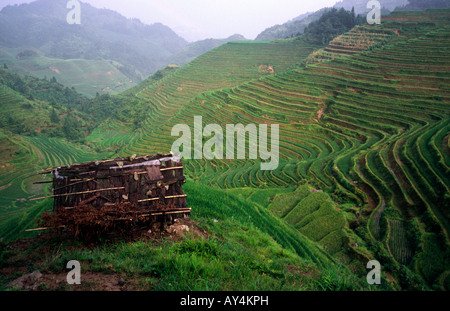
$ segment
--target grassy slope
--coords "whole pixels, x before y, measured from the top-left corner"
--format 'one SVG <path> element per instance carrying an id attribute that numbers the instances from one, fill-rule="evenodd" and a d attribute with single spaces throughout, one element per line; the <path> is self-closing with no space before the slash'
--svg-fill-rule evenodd
<path id="1" fill-rule="evenodd" d="M 312 240 L 320 243 L 330 254 L 334 254 L 346 248 L 349 240 L 345 238 L 344 228 L 349 227 L 343 214 L 336 209 L 328 194 L 321 192 L 312 192 L 312 189 L 307 185 L 303 185 L 297 189 L 294 193 L 283 194 L 275 197 L 269 206 L 270 210 L 282 218 Z"/>
<path id="2" fill-rule="evenodd" d="M 26 132 L 33 131 L 33 132 L 42 130 L 44 128 L 48 128 L 52 126 L 49 119 L 51 108 L 46 102 L 34 101 L 29 100 L 17 92 L 4 85 L 0 85 L 0 106 L 2 110 L 2 114 L 0 116 L 0 123 L 6 127 L 7 124 L 9 130 L 13 130 L 13 127 L 19 124 L 25 126 Z M 8 124 L 9 117 L 13 119 L 15 124 Z M 57 111 L 58 115 L 64 111 Z"/>

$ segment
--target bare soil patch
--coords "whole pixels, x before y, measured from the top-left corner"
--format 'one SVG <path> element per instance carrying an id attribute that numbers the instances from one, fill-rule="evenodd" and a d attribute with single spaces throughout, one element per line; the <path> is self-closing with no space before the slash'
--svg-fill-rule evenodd
<path id="1" fill-rule="evenodd" d="M 59 68 L 58 70 L 56 67 L 51 66 L 50 68 L 49 66 L 49 70 L 50 70 L 57 73 L 58 74 L 60 74 Z"/>

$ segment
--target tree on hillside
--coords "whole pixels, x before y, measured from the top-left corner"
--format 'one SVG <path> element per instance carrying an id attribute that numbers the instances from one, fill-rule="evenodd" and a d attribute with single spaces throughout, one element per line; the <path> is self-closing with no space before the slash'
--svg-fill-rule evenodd
<path id="1" fill-rule="evenodd" d="M 69 113 L 64 119 L 62 129 L 67 139 L 75 141 L 83 137 L 82 129 L 81 127 L 81 123 L 73 114 Z"/>
<path id="2" fill-rule="evenodd" d="M 50 120 L 51 122 L 57 124 L 55 123 L 59 123 L 59 121 L 60 121 L 58 116 L 54 108 L 53 108 L 50 114 Z"/>
<path id="3" fill-rule="evenodd" d="M 356 16 L 354 8 L 351 12 L 342 8 L 338 10 L 334 8 L 323 14 L 320 19 L 310 24 L 305 30 L 303 37 L 306 40 L 312 43 L 325 45 L 339 35 L 348 31 L 354 27 L 363 23 L 364 19 L 361 15 Z"/>
<path id="4" fill-rule="evenodd" d="M 28 89 L 26 83 L 18 76 L 17 76 L 12 86 L 13 89 L 18 92 L 25 95 Z"/>

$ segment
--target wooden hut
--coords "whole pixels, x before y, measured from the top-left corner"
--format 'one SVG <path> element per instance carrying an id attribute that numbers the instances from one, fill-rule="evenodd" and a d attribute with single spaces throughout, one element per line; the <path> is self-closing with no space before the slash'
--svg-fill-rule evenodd
<path id="1" fill-rule="evenodd" d="M 122 158 L 118 158 L 110 160 L 95 161 L 52 168 L 45 170 L 40 174 L 52 174 L 53 195 L 35 199 L 54 198 L 54 214 L 63 214 L 70 210 L 71 217 L 77 217 L 77 211 L 81 214 L 86 211 L 85 207 L 89 206 L 91 216 L 93 211 L 105 211 L 106 206 L 108 218 L 117 209 L 116 220 L 125 219 L 134 221 L 139 220 L 147 222 L 161 221 L 189 215 L 191 210 L 186 206 L 186 196 L 183 191 L 182 186 L 185 181 L 181 159 L 169 154 L 157 154 L 159 155 Z"/>

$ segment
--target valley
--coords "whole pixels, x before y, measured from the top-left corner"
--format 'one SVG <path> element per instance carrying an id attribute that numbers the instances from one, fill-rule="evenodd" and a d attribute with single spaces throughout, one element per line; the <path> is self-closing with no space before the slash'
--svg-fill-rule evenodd
<path id="1" fill-rule="evenodd" d="M 169 66 L 117 95 L 82 99 L 78 106 L 52 105 L 46 99 L 27 98 L 24 92 L 0 84 L 0 106 L 4 112 L 0 134 L 0 237 L 7 241 L 36 236 L 23 230 L 35 227 L 36 218 L 51 207 L 52 201 L 30 202 L 30 198 L 49 191 L 45 177 L 34 173 L 46 168 L 109 158 L 169 152 L 176 138 L 170 134 L 175 126 L 183 124 L 194 130 L 194 120 L 200 116 L 204 124 L 216 124 L 225 130 L 227 124 L 279 124 L 279 164 L 275 170 L 261 170 L 261 159 L 251 159 L 245 142 L 236 148 L 234 159 L 183 159 L 187 183 L 183 186 L 193 219 L 209 236 L 205 239 L 189 235 L 181 241 L 117 243 L 110 254 L 104 245 L 90 252 L 78 245 L 63 252 L 63 257 L 79 256 L 91 271 L 121 273 L 144 279 L 139 288 L 161 290 L 272 290 L 365 290 L 370 287 L 365 281 L 367 262 L 376 258 L 383 267 L 381 290 L 448 290 L 450 286 L 449 269 L 449 215 L 450 60 L 447 51 L 450 45 L 450 9 L 432 9 L 425 11 L 395 11 L 383 17 L 380 25 L 361 24 L 323 44 L 314 43 L 301 36 L 271 41 L 231 41 L 214 48 L 181 66 Z M 73 114 L 85 136 L 73 140 L 67 135 L 49 135 L 49 129 L 63 127 L 66 114 Z M 61 259 L 47 251 L 42 270 L 61 272 L 58 263 Z M 126 257 L 133 252 L 154 256 L 149 263 Z M 7 115 L 29 128 L 12 132 Z M 52 109 L 56 109 L 61 125 L 48 121 Z M 245 159 L 236 160 L 236 153 L 243 150 Z M 0 269 L 9 259 L 0 259 Z"/>

